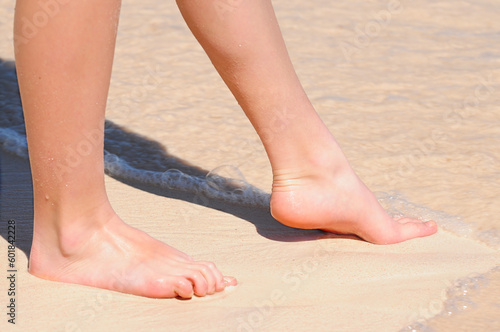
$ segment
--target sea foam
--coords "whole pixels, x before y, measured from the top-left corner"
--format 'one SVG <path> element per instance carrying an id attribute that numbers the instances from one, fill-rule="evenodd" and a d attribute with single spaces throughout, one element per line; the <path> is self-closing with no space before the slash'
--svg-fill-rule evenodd
<path id="1" fill-rule="evenodd" d="M 234 204 L 268 208 L 269 204 L 270 194 L 248 183 L 238 168 L 231 165 L 222 165 L 208 172 L 187 165 L 173 156 L 168 155 L 162 145 L 137 134 L 132 133 L 106 120 L 105 133 L 105 145 L 104 156 L 106 173 L 114 177 L 155 186 L 167 190 L 181 191 Z M 20 157 L 28 159 L 28 150 L 22 109 L 14 63 L 0 60 L 0 143 L 3 149 Z M 423 220 L 435 219 L 441 227 L 460 236 L 474 239 L 500 250 L 500 235 L 498 230 L 478 231 L 458 217 L 411 203 L 400 194 L 393 192 L 378 192 L 377 197 L 383 206 L 393 215 L 403 215 L 417 217 Z"/>

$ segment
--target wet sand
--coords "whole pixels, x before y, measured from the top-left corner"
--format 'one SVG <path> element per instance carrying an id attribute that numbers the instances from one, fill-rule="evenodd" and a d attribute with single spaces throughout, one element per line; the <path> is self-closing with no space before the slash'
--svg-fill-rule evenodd
<path id="1" fill-rule="evenodd" d="M 436 331 L 493 330 L 500 327 L 499 271 L 477 277 L 500 264 L 499 244 L 500 150 L 500 53 L 498 13 L 500 6 L 492 1 L 441 1 L 401 2 L 402 8 L 395 10 L 385 1 L 351 1 L 333 5 L 327 2 L 274 1 L 276 10 L 293 62 L 311 100 L 343 148 L 353 166 L 369 187 L 382 194 L 396 192 L 406 205 L 389 204 L 389 208 L 420 216 L 442 211 L 437 221 L 442 227 L 436 236 L 385 247 L 372 245 L 353 238 L 330 236 L 322 232 L 293 230 L 276 223 L 265 209 L 249 208 L 211 200 L 200 202 L 194 195 L 106 178 L 110 199 L 124 220 L 198 259 L 213 260 L 224 273 L 237 276 L 241 285 L 215 296 L 184 301 L 147 299 L 74 285 L 66 285 L 37 279 L 26 272 L 32 213 L 28 161 L 2 152 L 0 161 L 1 173 L 1 266 L 7 271 L 7 219 L 17 220 L 17 328 L 49 331 L 126 330 L 254 330 L 397 331 L 418 320 Z M 207 171 L 227 164 L 238 168 L 249 183 L 269 192 L 272 179 L 269 164 L 256 134 L 180 17 L 174 3 L 130 1 L 123 5 L 107 119 L 164 146 L 169 154 Z M 0 35 L 7 36 L 11 32 L 12 4 L 6 2 L 0 8 Z M 0 39 L 0 59 L 13 60 L 13 52 L 9 39 Z M 446 302 L 456 280 L 470 278 L 460 284 L 467 294 Z M 448 308 L 453 314 L 431 318 Z M 0 329 L 13 329 L 3 318 Z M 149 155 L 137 155 L 137 159 L 148 159 Z M 1 297 L 7 306 L 7 295 Z"/>
<path id="2" fill-rule="evenodd" d="M 118 329 L 128 331 L 165 330 L 295 330 L 356 331 L 396 331 L 418 318 L 428 318 L 440 311 L 446 296 L 445 291 L 456 279 L 488 271 L 499 259 L 498 252 L 479 243 L 441 231 L 436 236 L 389 246 L 377 246 L 351 238 L 329 237 L 320 232 L 288 229 L 270 219 L 267 211 L 222 205 L 230 213 L 194 204 L 186 198 L 171 199 L 106 178 L 111 201 L 118 213 L 133 225 L 201 260 L 213 259 L 226 274 L 238 276 L 240 285 L 213 296 L 186 301 L 149 299 L 81 286 L 45 281 L 29 275 L 26 270 L 31 228 L 30 181 L 27 161 L 2 153 L 2 214 L 16 220 L 17 238 L 17 329 L 28 330 L 33 328 L 44 331 L 81 331 Z M 5 233 L 2 229 L 2 254 L 7 251 Z M 2 262 L 8 261 L 4 253 Z"/>

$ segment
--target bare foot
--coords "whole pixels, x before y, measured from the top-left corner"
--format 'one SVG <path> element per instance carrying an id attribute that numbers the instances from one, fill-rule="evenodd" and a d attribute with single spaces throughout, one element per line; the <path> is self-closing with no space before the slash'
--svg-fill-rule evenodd
<path id="1" fill-rule="evenodd" d="M 65 237 L 64 241 L 59 240 L 57 244 L 50 245 L 50 241 L 57 239 L 47 234 L 37 234 L 36 227 L 30 259 L 29 273 L 41 278 L 57 281 L 85 285 L 153 298 L 170 298 L 175 297 L 190 298 L 194 295 L 203 296 L 224 290 L 225 286 L 236 285 L 236 280 L 231 277 L 224 277 L 213 263 L 192 260 L 189 256 L 151 237 L 145 233 L 126 224 L 114 213 L 109 221 L 98 227 L 83 227 L 59 235 Z"/>
<path id="2" fill-rule="evenodd" d="M 300 167 L 286 170 L 275 170 L 271 200 L 271 213 L 280 222 L 291 227 L 306 229 L 320 229 L 334 233 L 347 234 L 354 234 L 370 242 L 378 244 L 390 244 L 400 242 L 417 237 L 429 236 L 437 231 L 437 224 L 433 221 L 423 222 L 419 220 L 407 218 L 394 219 L 388 215 L 378 202 L 374 195 L 357 176 L 347 162 L 338 145 L 333 144 L 329 152 L 316 154 L 316 158 L 303 158 Z"/>

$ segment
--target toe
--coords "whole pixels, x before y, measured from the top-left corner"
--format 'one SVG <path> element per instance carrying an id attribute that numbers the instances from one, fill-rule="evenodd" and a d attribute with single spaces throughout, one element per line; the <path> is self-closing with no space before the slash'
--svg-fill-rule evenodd
<path id="1" fill-rule="evenodd" d="M 184 298 L 192 298 L 192 297 L 195 292 L 193 285 L 191 281 L 185 278 L 181 277 L 177 277 L 173 284 L 173 290 L 179 297 Z"/>
<path id="2" fill-rule="evenodd" d="M 202 297 L 206 295 L 208 291 L 208 283 L 206 279 L 202 273 L 197 269 L 188 269 L 184 274 L 183 272 L 183 276 L 191 282 L 193 286 L 194 293 L 197 297 L 198 296 Z"/>
<path id="3" fill-rule="evenodd" d="M 232 286 L 236 286 L 237 284 L 237 279 L 233 277 L 229 276 L 224 276 L 223 279 L 224 287 Z"/>
<path id="4" fill-rule="evenodd" d="M 193 286 L 191 282 L 185 278 L 177 276 L 168 276 L 166 277 L 158 278 L 153 280 L 149 282 L 149 287 L 145 287 L 144 289 L 146 292 L 140 295 L 155 298 L 172 298 L 176 297 L 187 298 L 191 298 L 194 293 Z"/>
<path id="5" fill-rule="evenodd" d="M 400 242 L 405 241 L 409 239 L 428 236 L 436 233 L 437 229 L 437 224 L 433 221 L 422 222 L 420 221 L 410 221 L 406 220 L 402 222 L 398 222 L 398 235 L 395 239 L 395 242 Z"/>
<path id="6" fill-rule="evenodd" d="M 217 284 L 220 283 L 219 279 L 222 280 L 222 276 L 215 266 L 212 262 L 204 262 L 202 261 L 198 262 L 190 268 L 192 268 L 199 271 L 202 275 L 206 281 L 207 287 L 207 294 L 214 294 L 217 289 Z"/>

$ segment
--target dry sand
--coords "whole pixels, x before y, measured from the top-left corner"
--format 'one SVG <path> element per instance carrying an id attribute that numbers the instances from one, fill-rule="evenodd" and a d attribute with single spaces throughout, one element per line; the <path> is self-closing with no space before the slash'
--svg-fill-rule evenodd
<path id="1" fill-rule="evenodd" d="M 472 231 L 468 239 L 442 229 L 434 236 L 389 246 L 377 246 L 347 237 L 329 236 L 321 232 L 288 229 L 273 220 L 267 210 L 243 207 L 215 201 L 200 202 L 192 195 L 106 178 L 109 195 L 115 209 L 129 223 L 199 259 L 214 261 L 225 274 L 237 276 L 240 285 L 214 296 L 189 300 L 154 300 L 80 286 L 55 283 L 32 277 L 26 271 L 32 227 L 31 188 L 28 161 L 3 152 L 0 156 L 1 178 L 0 186 L 1 210 L 0 266 L 7 275 L 7 219 L 17 220 L 17 326 L 7 324 L 7 316 L 0 320 L 0 330 L 45 331 L 154 331 L 175 330 L 274 331 L 278 330 L 371 331 L 397 331 L 417 320 L 428 319 L 446 309 L 453 311 L 451 317 L 440 316 L 424 323 L 437 331 L 466 330 L 489 331 L 500 328 L 500 272 L 491 272 L 486 278 L 476 277 L 500 264 L 498 244 L 500 181 L 500 92 L 499 5 L 492 1 L 401 1 L 402 10 L 389 12 L 388 1 L 373 1 L 347 1 L 336 5 L 325 1 L 275 1 L 276 12 L 299 75 L 316 108 L 339 141 L 356 171 L 375 191 L 390 192 L 396 190 L 419 208 L 407 208 L 408 213 L 432 215 L 432 210 L 445 211 L 437 222 L 456 231 Z M 269 191 L 271 174 L 267 159 L 255 133 L 179 16 L 174 3 L 132 0 L 123 6 L 107 119 L 166 147 L 169 153 L 207 171 L 226 164 L 236 166 L 251 184 Z M 13 5 L 10 1 L 0 0 L 0 36 L 10 35 Z M 461 284 L 468 296 L 445 302 L 457 279 L 471 278 Z M 8 38 L 0 39 L 0 59 L 13 60 L 13 50 Z M 376 23 L 383 10 L 390 13 L 390 23 Z M 361 40 L 357 28 L 370 29 L 372 36 Z M 8 299 L 2 279 L 1 304 L 5 309 Z M 457 226 L 454 216 L 459 216 L 466 226 Z M 491 246 L 477 239 L 480 234 Z"/>

